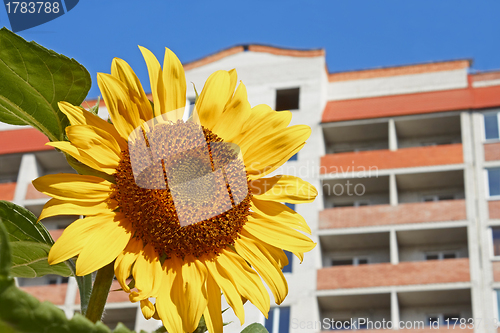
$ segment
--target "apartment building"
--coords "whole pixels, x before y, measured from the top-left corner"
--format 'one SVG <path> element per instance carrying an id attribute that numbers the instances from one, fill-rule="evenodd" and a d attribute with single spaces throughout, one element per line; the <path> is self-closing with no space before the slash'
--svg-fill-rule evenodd
<path id="1" fill-rule="evenodd" d="M 500 258 L 500 72 L 473 73 L 470 60 L 457 60 L 329 74 L 326 66 L 324 50 L 294 50 L 258 45 L 244 45 L 230 48 L 185 65 L 187 82 L 193 82 L 200 92 L 207 77 L 215 70 L 237 68 L 239 79 L 245 83 L 251 105 L 263 103 L 281 110 L 290 109 L 293 114 L 292 124 L 308 124 L 313 130 L 306 146 L 277 172 L 297 175 L 318 187 L 319 195 L 315 202 L 291 207 L 305 217 L 311 227 L 317 247 L 306 255 L 303 263 L 290 255 L 290 264 L 284 270 L 289 286 L 289 295 L 281 306 L 273 306 L 267 319 L 250 304 L 246 304 L 246 323 L 261 322 L 272 333 L 322 332 L 332 329 L 359 329 L 381 332 L 400 328 L 420 333 L 446 331 L 454 327 L 462 332 L 495 332 L 499 316 Z M 32 187 L 31 180 L 45 174 L 71 171 L 61 154 L 44 145 L 47 139 L 33 129 L 0 124 L 0 199 L 13 201 L 39 214 L 47 198 Z M 75 280 L 48 276 L 35 279 L 19 279 L 19 286 L 43 300 L 49 300 L 59 306 L 70 316 L 79 309 Z M 112 327 L 120 320 L 131 329 L 152 331 L 160 322 L 144 320 L 136 304 L 130 303 L 125 293 L 113 290 L 110 294 L 104 321 Z M 56 239 L 74 217 L 51 218 L 44 223 Z M 241 332 L 238 319 L 227 310 L 225 317 L 227 332 Z M 188 85 L 188 105 L 194 101 L 195 91 Z M 106 106 L 101 103 L 100 116 L 107 118 Z"/>

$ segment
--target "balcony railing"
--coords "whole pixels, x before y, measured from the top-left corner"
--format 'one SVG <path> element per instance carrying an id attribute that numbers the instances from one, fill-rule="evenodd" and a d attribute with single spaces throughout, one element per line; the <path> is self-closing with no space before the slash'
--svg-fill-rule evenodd
<path id="1" fill-rule="evenodd" d="M 344 228 L 399 224 L 431 222 L 454 221 L 467 220 L 465 200 L 460 199 L 458 200 L 449 200 L 430 202 L 421 202 L 400 204 L 396 206 L 386 205 L 379 205 L 356 207 L 345 207 L 331 208 L 324 210 L 319 213 L 319 229 Z"/>
<path id="2" fill-rule="evenodd" d="M 63 305 L 65 302 L 66 293 L 68 284 L 65 283 L 61 284 L 56 284 L 44 285 L 21 287 L 21 289 L 35 297 L 41 302 L 48 301 L 54 304 L 59 305 Z"/>
<path id="3" fill-rule="evenodd" d="M 500 160 L 500 143 L 498 142 L 494 143 L 484 144 L 484 157 L 485 161 L 493 161 Z"/>
<path id="4" fill-rule="evenodd" d="M 489 216 L 490 219 L 500 219 L 500 200 L 498 201 L 490 201 L 488 202 Z"/>
<path id="5" fill-rule="evenodd" d="M 9 201 L 13 200 L 16 186 L 16 183 L 14 182 L 10 182 L 8 183 L 0 183 L 0 200 L 5 200 Z"/>
<path id="6" fill-rule="evenodd" d="M 370 171 L 384 169 L 389 169 L 441 165 L 459 164 L 463 163 L 463 159 L 462 144 L 453 144 L 419 147 L 404 148 L 393 151 L 389 150 L 380 150 L 329 154 L 321 157 L 321 174 L 338 173 L 344 173 L 364 171 Z"/>
<path id="7" fill-rule="evenodd" d="M 66 282 L 61 284 L 55 284 L 21 287 L 21 289 L 35 297 L 41 301 L 48 301 L 54 304 L 59 305 L 63 305 L 65 302 L 68 284 Z M 117 281 L 113 281 L 110 290 L 107 301 L 109 303 L 129 302 L 129 298 L 127 293 L 123 291 L 117 290 L 121 288 Z M 75 289 L 76 295 L 75 304 L 80 304 L 80 299 L 79 294 L 77 289 Z"/>
<path id="8" fill-rule="evenodd" d="M 452 259 L 436 260 L 413 262 L 402 262 L 396 265 L 389 263 L 370 264 L 355 266 L 338 266 L 319 269 L 317 273 L 317 290 L 323 290 L 377 287 L 386 286 L 415 285 L 441 283 L 447 283 L 466 282 L 470 281 L 469 266 L 469 258 L 460 258 L 458 259 Z"/>

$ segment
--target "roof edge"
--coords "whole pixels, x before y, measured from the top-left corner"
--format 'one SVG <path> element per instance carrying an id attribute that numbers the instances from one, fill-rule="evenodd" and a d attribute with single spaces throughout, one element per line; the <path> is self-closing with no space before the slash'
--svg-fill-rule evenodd
<path id="1" fill-rule="evenodd" d="M 349 71 L 329 73 L 328 76 L 329 82 L 336 82 L 385 77 L 416 74 L 453 70 L 457 69 L 470 68 L 472 65 L 472 59 L 458 59 L 456 60 L 441 61 L 395 66 L 383 67 L 368 69 Z"/>
<path id="2" fill-rule="evenodd" d="M 267 53 L 275 55 L 298 57 L 317 57 L 325 55 L 325 49 L 294 49 L 262 44 L 243 44 L 230 47 L 216 52 L 196 60 L 182 64 L 185 70 L 189 70 L 206 65 L 213 62 L 217 61 L 234 54 L 247 51 Z"/>

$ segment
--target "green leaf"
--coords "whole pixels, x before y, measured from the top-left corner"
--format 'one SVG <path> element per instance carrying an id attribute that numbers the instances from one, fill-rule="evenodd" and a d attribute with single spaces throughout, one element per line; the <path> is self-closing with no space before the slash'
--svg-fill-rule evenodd
<path id="1" fill-rule="evenodd" d="M 31 212 L 24 208 L 7 201 L 0 201 L 0 216 L 5 226 L 9 236 L 10 248 L 12 255 L 12 266 L 9 274 L 15 277 L 31 278 L 43 276 L 49 274 L 55 274 L 64 276 L 68 276 L 72 275 L 72 271 L 64 262 L 56 265 L 49 265 L 47 260 L 50 249 L 54 242 L 49 233 L 41 223 L 37 223 L 37 219 Z"/>
<path id="2" fill-rule="evenodd" d="M 37 219 L 31 211 L 7 201 L 0 200 L 0 216 L 2 218 L 8 233 L 10 242 L 19 241 L 29 241 L 45 243 L 49 245 L 53 245 L 53 240 L 49 233 L 42 223 L 37 223 Z"/>
<path id="3" fill-rule="evenodd" d="M 46 244 L 34 242 L 21 241 L 11 242 L 12 262 L 11 275 L 16 277 L 31 278 L 39 277 L 49 274 L 55 274 L 63 276 L 71 276 L 72 272 L 66 264 L 62 263 L 50 266 L 47 260 L 50 249 L 50 246 Z"/>
<path id="4" fill-rule="evenodd" d="M 80 105 L 85 98 L 91 86 L 91 77 L 85 68 L 75 60 L 47 49 L 34 42 L 29 42 L 3 27 L 0 31 L 0 121 L 16 125 L 31 125 L 41 131 L 52 141 L 64 140 L 65 128 L 69 123 L 67 117 L 58 109 L 57 102 L 66 101 L 74 105 Z"/>
<path id="5" fill-rule="evenodd" d="M 8 232 L 0 216 L 0 331 L 7 333 L 111 333 L 111 330 L 101 322 L 94 324 L 80 314 L 75 314 L 71 320 L 67 319 L 63 311 L 51 303 L 47 302 L 42 303 L 34 297 L 19 289 L 15 285 L 14 279 L 9 276 L 9 269 L 11 265 L 10 250 L 10 245 L 15 244 L 8 241 L 9 237 Z M 114 333 L 134 333 L 119 323 Z"/>
<path id="6" fill-rule="evenodd" d="M 241 331 L 241 333 L 269 333 L 267 329 L 262 325 L 258 323 L 253 323 Z"/>

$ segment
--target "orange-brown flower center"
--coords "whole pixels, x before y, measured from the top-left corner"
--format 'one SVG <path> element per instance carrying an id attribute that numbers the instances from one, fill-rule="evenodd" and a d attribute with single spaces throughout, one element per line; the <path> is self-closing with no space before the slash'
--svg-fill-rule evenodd
<path id="1" fill-rule="evenodd" d="M 153 246 L 160 255 L 183 257 L 190 255 L 197 257 L 204 255 L 216 255 L 229 245 L 233 245 L 246 221 L 249 213 L 251 193 L 243 163 L 233 148 L 212 132 L 193 123 L 179 121 L 175 123 L 156 125 L 144 132 L 145 140 L 137 140 L 133 143 L 129 143 L 129 149 L 122 151 L 122 157 L 114 177 L 116 181 L 112 196 L 119 204 L 120 210 L 130 219 L 135 232 L 134 236 Z M 204 142 L 200 146 L 200 136 Z"/>

